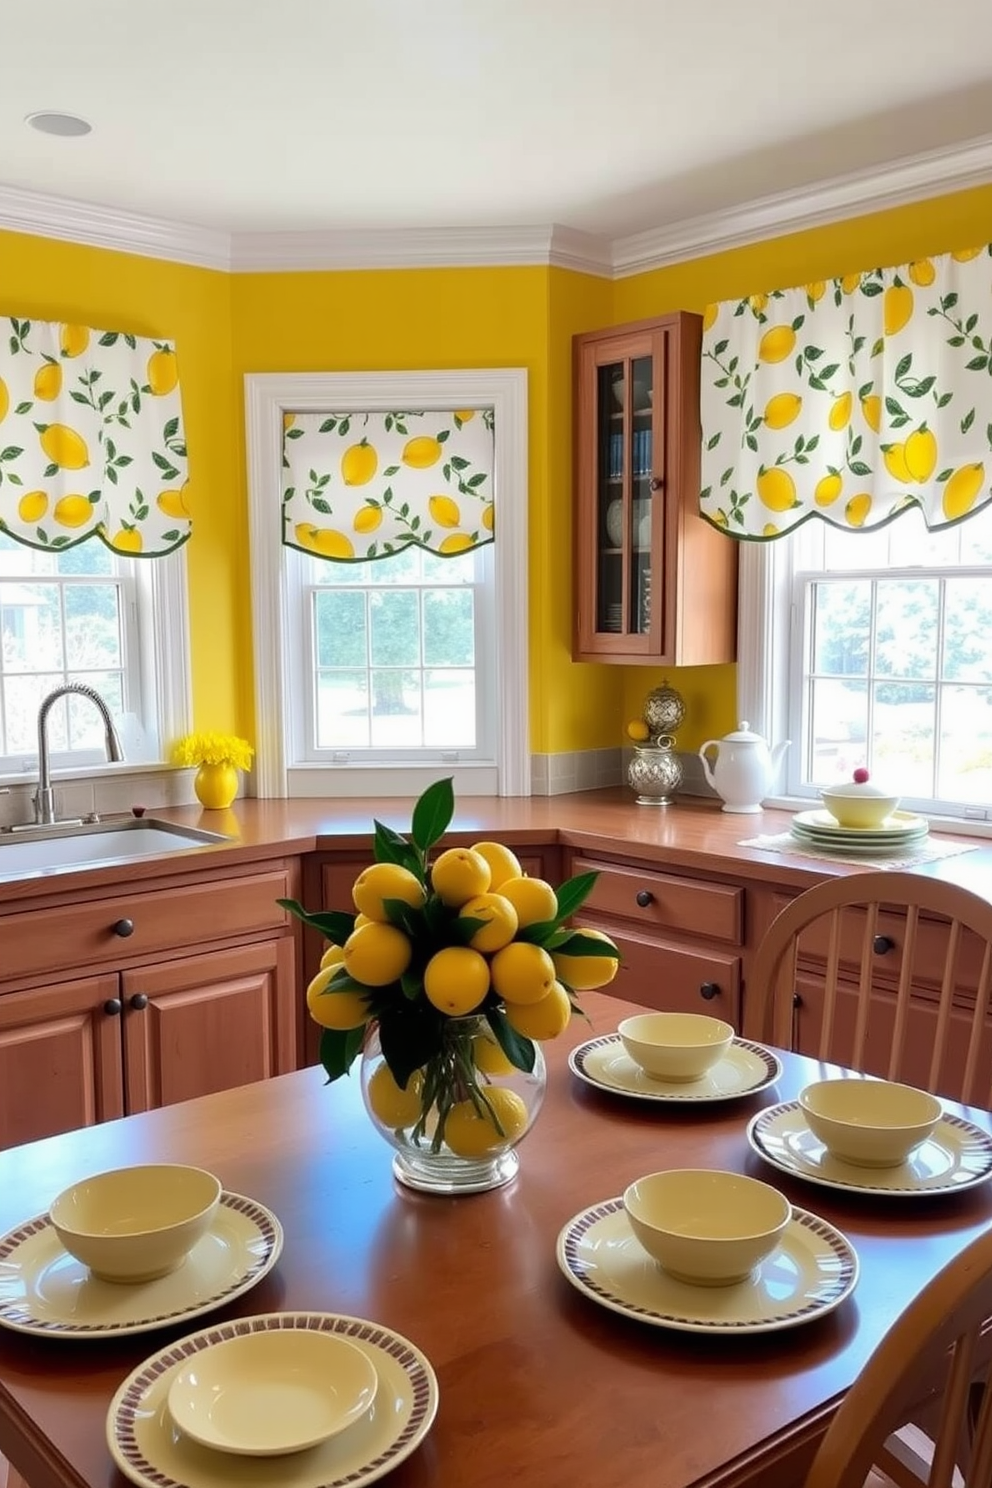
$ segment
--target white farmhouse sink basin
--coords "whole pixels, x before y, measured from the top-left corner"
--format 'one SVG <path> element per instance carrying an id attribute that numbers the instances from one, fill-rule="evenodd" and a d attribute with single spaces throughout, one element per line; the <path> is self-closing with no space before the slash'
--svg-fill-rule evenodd
<path id="1" fill-rule="evenodd" d="M 130 819 L 123 821 L 96 823 L 69 828 L 35 829 L 0 834 L 0 881 L 58 871 L 76 867 L 129 862 L 143 857 L 213 845 L 231 840 L 221 834 L 160 821 Z"/>

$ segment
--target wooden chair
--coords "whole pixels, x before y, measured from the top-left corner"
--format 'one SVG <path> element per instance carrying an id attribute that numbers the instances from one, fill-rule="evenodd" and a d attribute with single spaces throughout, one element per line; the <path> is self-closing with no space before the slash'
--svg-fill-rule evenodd
<path id="1" fill-rule="evenodd" d="M 805 1488 L 858 1488 L 877 1481 L 873 1469 L 878 1469 L 896 1484 L 935 1488 L 988 1488 L 992 1481 L 992 1390 L 984 1388 L 975 1417 L 968 1419 L 975 1398 L 972 1389 L 985 1321 L 992 1313 L 992 1228 L 981 1235 L 939 1273 L 895 1322 L 868 1360 L 831 1423 L 806 1478 Z M 902 1454 L 892 1452 L 894 1433 L 925 1413 L 937 1423 L 931 1428 L 932 1452 L 920 1475 L 907 1471 Z M 985 1378 L 989 1371 L 986 1336 Z"/>
<path id="2" fill-rule="evenodd" d="M 746 998 L 748 1030 L 753 1037 L 887 1078 L 901 1080 L 985 1109 L 992 1109 L 992 1020 L 989 1007 L 992 984 L 992 904 L 964 888 L 917 873 L 868 871 L 826 881 L 801 894 L 776 917 L 758 947 L 749 975 Z"/>

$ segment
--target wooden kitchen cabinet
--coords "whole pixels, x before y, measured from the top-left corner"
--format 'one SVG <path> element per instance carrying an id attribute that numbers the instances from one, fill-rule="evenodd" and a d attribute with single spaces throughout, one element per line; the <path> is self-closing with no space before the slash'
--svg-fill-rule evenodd
<path id="1" fill-rule="evenodd" d="M 685 312 L 575 336 L 573 344 L 574 438 L 574 660 L 654 665 L 696 665 L 733 661 L 736 653 L 737 544 L 698 516 L 700 448 L 699 402 L 701 318 Z"/>
<path id="2" fill-rule="evenodd" d="M 288 858 L 238 871 L 172 875 L 153 888 L 139 878 L 129 890 L 115 884 L 94 895 L 57 893 L 0 916 L 0 1146 L 7 1146 L 291 1071 L 301 1063 L 303 1007 L 297 978 L 299 927 L 276 900 L 299 895 L 299 862 Z"/>

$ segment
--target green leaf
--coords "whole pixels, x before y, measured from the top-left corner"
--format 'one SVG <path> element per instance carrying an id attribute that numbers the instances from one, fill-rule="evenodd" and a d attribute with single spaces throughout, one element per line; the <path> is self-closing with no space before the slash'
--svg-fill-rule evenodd
<path id="1" fill-rule="evenodd" d="M 448 927 L 448 933 L 453 944 L 467 946 L 478 930 L 485 927 L 490 921 L 473 917 L 459 917 L 452 920 Z"/>
<path id="2" fill-rule="evenodd" d="M 561 936 L 560 923 L 558 919 L 549 921 L 535 922 L 518 929 L 515 939 L 522 940 L 544 947 L 548 946 L 556 936 Z"/>
<path id="3" fill-rule="evenodd" d="M 334 944 L 341 945 L 353 931 L 355 915 L 338 911 L 308 912 L 294 899 L 278 899 L 277 903 L 286 909 L 296 917 L 322 934 Z"/>
<path id="4" fill-rule="evenodd" d="M 572 956 L 585 956 L 617 958 L 617 947 L 613 944 L 594 937 L 582 934 L 581 930 L 576 930 L 562 944 L 556 947 L 556 951 L 562 954 Z"/>
<path id="5" fill-rule="evenodd" d="M 402 900 L 394 898 L 383 898 L 383 907 L 389 922 L 403 930 L 416 944 L 422 942 L 424 937 L 424 919 L 422 913 Z"/>
<path id="6" fill-rule="evenodd" d="M 442 1037 L 441 1030 L 444 1016 L 423 999 L 395 1003 L 381 1013 L 378 1022 L 380 1042 L 385 1061 L 398 1085 L 405 1088 L 412 1073 L 421 1068 L 441 1050 Z"/>
<path id="7" fill-rule="evenodd" d="M 423 882 L 423 870 L 420 855 L 403 836 L 384 824 L 374 820 L 374 840 L 373 847 L 374 857 L 377 862 L 391 862 L 407 868 Z"/>
<path id="8" fill-rule="evenodd" d="M 532 1072 L 536 1061 L 536 1055 L 533 1042 L 525 1036 L 518 1033 L 510 1024 L 502 1010 L 496 1007 L 488 1007 L 485 1012 L 485 1016 L 500 1047 L 507 1058 L 516 1068 L 528 1073 Z"/>
<path id="9" fill-rule="evenodd" d="M 365 1029 L 363 1026 L 356 1029 L 341 1031 L 326 1029 L 322 1030 L 319 1048 L 320 1061 L 328 1077 L 328 1082 L 333 1082 L 348 1072 L 364 1041 Z"/>
<path id="10" fill-rule="evenodd" d="M 442 838 L 452 819 L 454 812 L 454 798 L 452 777 L 447 777 L 431 784 L 422 794 L 415 805 L 412 813 L 411 836 L 414 843 L 424 854 Z"/>
<path id="11" fill-rule="evenodd" d="M 578 875 L 562 883 L 556 891 L 559 920 L 568 918 L 584 903 L 592 891 L 599 876 L 597 870 Z"/>

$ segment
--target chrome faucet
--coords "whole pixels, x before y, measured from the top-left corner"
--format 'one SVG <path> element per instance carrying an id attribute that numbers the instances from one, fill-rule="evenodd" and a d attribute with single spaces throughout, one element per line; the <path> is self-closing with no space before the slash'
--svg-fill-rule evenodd
<path id="1" fill-rule="evenodd" d="M 40 707 L 38 717 L 38 741 L 39 775 L 35 804 L 37 825 L 51 825 L 55 823 L 54 790 L 52 786 L 47 728 L 48 716 L 54 703 L 62 697 L 72 694 L 80 695 L 92 701 L 101 713 L 105 728 L 105 742 L 108 761 L 119 762 L 125 758 L 119 737 L 106 702 L 95 689 L 83 683 L 69 683 L 55 689 L 45 697 Z"/>

